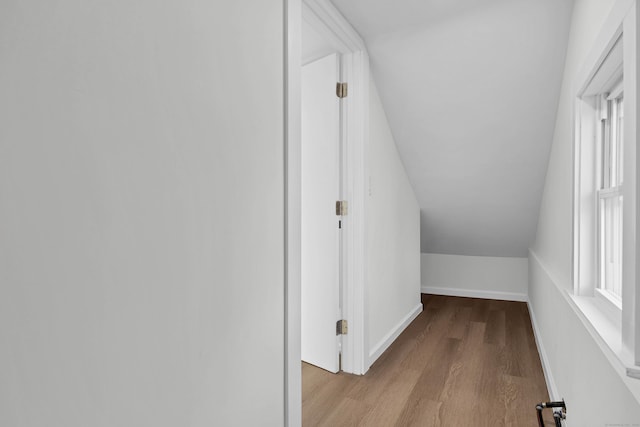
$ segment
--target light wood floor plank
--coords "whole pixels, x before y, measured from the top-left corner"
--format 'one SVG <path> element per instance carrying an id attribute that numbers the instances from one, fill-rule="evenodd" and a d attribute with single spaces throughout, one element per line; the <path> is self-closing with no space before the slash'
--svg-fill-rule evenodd
<path id="1" fill-rule="evenodd" d="M 303 362 L 303 426 L 362 426 L 366 427 L 389 426 L 455 427 L 466 426 L 537 427 L 535 404 L 549 399 L 526 304 L 522 303 L 468 298 L 423 295 L 424 310 L 371 368 L 365 376 L 356 376 L 342 373 L 332 374 Z M 545 422 L 550 426 L 554 425 L 550 414 L 545 414 Z"/>

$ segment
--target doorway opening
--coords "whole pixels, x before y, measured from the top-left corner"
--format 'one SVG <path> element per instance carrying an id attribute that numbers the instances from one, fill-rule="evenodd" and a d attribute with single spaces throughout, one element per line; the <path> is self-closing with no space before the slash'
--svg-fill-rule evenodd
<path id="1" fill-rule="evenodd" d="M 339 167 L 341 193 L 333 202 L 331 218 L 340 228 L 339 251 L 339 276 L 343 287 L 337 291 L 343 313 L 332 321 L 333 340 L 336 340 L 336 320 L 347 320 L 348 333 L 339 337 L 341 355 L 339 368 L 346 373 L 363 374 L 369 369 L 369 359 L 367 297 L 365 286 L 365 214 L 367 163 L 365 146 L 368 137 L 369 79 L 369 62 L 364 43 L 357 33 L 328 0 L 289 0 L 285 3 L 287 55 L 285 60 L 286 74 L 286 189 L 286 257 L 285 390 L 285 410 L 287 425 L 295 426 L 301 423 L 302 284 L 302 169 L 303 158 L 300 137 L 302 133 L 301 101 L 303 65 L 333 54 L 340 59 L 339 80 L 333 82 L 331 96 L 336 96 L 336 82 L 348 83 L 346 102 L 341 101 L 339 131 L 342 138 L 340 149 L 342 163 Z M 321 49 L 308 53 L 309 28 L 318 36 Z M 336 216 L 335 201 L 347 201 L 347 215 Z M 306 44 L 303 52 L 302 43 Z"/>

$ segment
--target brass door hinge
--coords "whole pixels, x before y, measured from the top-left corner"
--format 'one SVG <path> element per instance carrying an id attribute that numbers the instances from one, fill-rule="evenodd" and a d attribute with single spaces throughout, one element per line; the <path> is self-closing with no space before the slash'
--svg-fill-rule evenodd
<path id="1" fill-rule="evenodd" d="M 342 200 L 340 201 L 336 201 L 336 215 L 339 216 L 346 216 L 348 212 L 348 205 L 347 201 Z"/>
<path id="2" fill-rule="evenodd" d="M 348 84 L 345 82 L 338 82 L 336 86 L 336 94 L 338 98 L 346 98 L 348 94 Z"/>
<path id="3" fill-rule="evenodd" d="M 338 320 L 336 324 L 336 335 L 346 335 L 348 332 L 348 325 L 347 320 Z"/>

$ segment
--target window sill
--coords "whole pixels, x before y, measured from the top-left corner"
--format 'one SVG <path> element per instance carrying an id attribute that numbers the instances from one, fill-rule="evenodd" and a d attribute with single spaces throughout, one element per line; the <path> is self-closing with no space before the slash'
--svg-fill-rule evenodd
<path id="1" fill-rule="evenodd" d="M 612 308 L 612 304 L 599 295 L 594 297 L 569 295 L 570 298 L 602 339 L 613 352 L 617 355 L 622 355 L 621 328 L 621 314 L 619 309 L 617 313 Z"/>
<path id="2" fill-rule="evenodd" d="M 634 365 L 632 356 L 624 350 L 621 339 L 621 311 L 612 309 L 612 304 L 603 298 L 571 295 L 568 291 L 565 291 L 569 301 L 610 362 L 636 397 L 640 402 L 640 366 Z"/>
<path id="3" fill-rule="evenodd" d="M 604 291 L 600 289 L 595 289 L 596 298 L 603 303 L 604 307 L 601 308 L 605 309 L 611 315 L 619 317 L 622 309 L 621 302 L 615 298 L 610 292 Z"/>

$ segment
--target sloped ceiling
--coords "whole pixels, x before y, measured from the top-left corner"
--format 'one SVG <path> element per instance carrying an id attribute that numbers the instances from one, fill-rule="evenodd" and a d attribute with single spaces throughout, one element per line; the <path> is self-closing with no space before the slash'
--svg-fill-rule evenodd
<path id="1" fill-rule="evenodd" d="M 381 96 L 400 154 L 421 207 L 421 252 L 467 255 L 502 256 L 527 256 L 527 249 L 534 239 L 540 203 L 554 129 L 573 0 L 333 0 L 334 4 L 351 23 L 366 41 L 371 61 L 371 71 Z"/>

